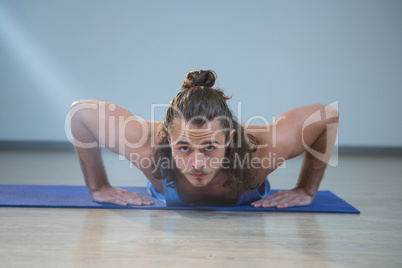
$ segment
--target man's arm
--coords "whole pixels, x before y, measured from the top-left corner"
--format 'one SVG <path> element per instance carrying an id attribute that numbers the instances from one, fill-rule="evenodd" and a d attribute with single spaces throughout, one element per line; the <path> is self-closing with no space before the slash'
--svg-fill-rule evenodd
<path id="1" fill-rule="evenodd" d="M 73 103 L 70 109 L 71 125 L 71 129 L 74 140 L 74 145 L 84 177 L 85 182 L 94 201 L 122 205 L 151 205 L 151 201 L 137 194 L 121 189 L 112 187 L 110 184 L 106 174 L 101 155 L 101 145 L 114 152 L 127 157 L 131 153 L 137 153 L 141 155 L 148 154 L 150 149 L 149 138 L 140 140 L 145 135 L 149 136 L 149 129 L 145 126 L 147 122 L 138 120 L 130 112 L 119 106 L 110 103 L 93 100 L 86 100 Z"/>
<path id="2" fill-rule="evenodd" d="M 277 121 L 270 124 L 270 134 L 265 136 L 265 142 L 271 145 L 264 151 L 274 152 L 277 158 L 288 159 L 292 158 L 304 153 L 305 157 L 296 187 L 292 190 L 288 191 L 279 191 L 251 204 L 256 207 L 276 207 L 280 208 L 296 206 L 310 205 L 317 192 L 333 149 L 337 133 L 338 117 L 338 112 L 336 108 L 332 106 L 316 105 L 310 105 L 291 110 L 278 117 Z"/>

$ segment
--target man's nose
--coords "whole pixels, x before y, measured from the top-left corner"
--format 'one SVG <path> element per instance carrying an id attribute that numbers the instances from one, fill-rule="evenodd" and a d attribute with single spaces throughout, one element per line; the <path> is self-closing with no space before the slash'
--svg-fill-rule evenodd
<path id="1" fill-rule="evenodd" d="M 192 163 L 192 167 L 195 169 L 200 169 L 204 167 L 205 163 L 205 158 L 203 153 L 198 152 L 194 152 L 194 158 Z"/>

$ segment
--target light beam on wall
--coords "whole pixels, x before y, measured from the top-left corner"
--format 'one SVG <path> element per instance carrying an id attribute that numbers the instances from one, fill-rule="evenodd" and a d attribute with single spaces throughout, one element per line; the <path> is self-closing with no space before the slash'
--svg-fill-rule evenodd
<path id="1" fill-rule="evenodd" d="M 77 98 L 79 90 L 78 86 L 74 84 L 66 72 L 62 71 L 59 64 L 52 59 L 51 55 L 44 50 L 20 23 L 17 16 L 10 11 L 5 5 L 4 2 L 0 2 L 0 41 L 9 53 L 19 65 L 23 73 L 21 76 L 28 76 L 35 85 L 32 88 L 46 100 L 46 105 L 49 105 L 52 109 L 51 113 L 56 113 L 60 118 L 60 124 L 62 125 L 70 104 Z M 39 102 L 37 105 L 41 105 Z"/>

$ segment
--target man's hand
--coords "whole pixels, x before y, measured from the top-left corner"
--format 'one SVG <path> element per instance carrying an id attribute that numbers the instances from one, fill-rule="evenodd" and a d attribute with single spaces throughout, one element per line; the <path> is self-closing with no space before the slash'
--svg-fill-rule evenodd
<path id="1" fill-rule="evenodd" d="M 131 192 L 126 190 L 114 187 L 106 186 L 95 192 L 91 193 L 93 201 L 97 202 L 106 203 L 110 203 L 124 206 L 129 205 L 153 205 L 153 201 L 147 199 L 136 193 Z"/>
<path id="2" fill-rule="evenodd" d="M 260 207 L 264 208 L 269 207 L 284 208 L 298 206 L 309 206 L 314 198 L 315 197 L 308 194 L 302 189 L 294 189 L 287 191 L 278 191 L 266 197 L 255 202 L 251 203 L 251 206 L 256 207 Z"/>

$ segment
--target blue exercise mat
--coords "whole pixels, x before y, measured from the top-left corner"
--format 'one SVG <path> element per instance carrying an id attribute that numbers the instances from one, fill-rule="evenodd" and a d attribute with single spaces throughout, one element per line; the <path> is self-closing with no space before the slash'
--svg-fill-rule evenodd
<path id="1" fill-rule="evenodd" d="M 286 208 L 281 209 L 273 208 L 255 208 L 248 205 L 242 206 L 202 206 L 180 207 L 169 207 L 163 202 L 149 195 L 145 187 L 119 187 L 139 194 L 153 201 L 155 205 L 149 206 L 123 206 L 94 202 L 85 186 L 59 186 L 37 185 L 0 185 L 0 207 L 37 207 L 60 208 L 97 208 L 120 209 L 138 209 L 181 210 L 204 210 L 227 211 L 260 211 L 283 212 L 311 212 L 334 213 L 360 213 L 357 209 L 352 206 L 329 191 L 318 191 L 314 200 L 310 206 Z M 271 190 L 270 194 L 276 191 Z"/>

